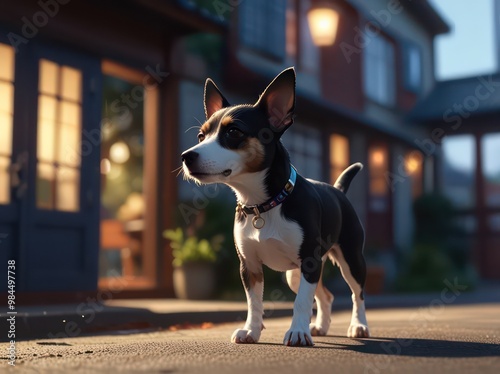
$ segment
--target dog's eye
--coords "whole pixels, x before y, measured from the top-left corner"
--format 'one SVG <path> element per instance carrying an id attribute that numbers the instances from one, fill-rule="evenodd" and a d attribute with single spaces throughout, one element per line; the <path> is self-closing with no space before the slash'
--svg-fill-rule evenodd
<path id="1" fill-rule="evenodd" d="M 234 128 L 229 129 L 227 133 L 227 136 L 233 139 L 241 139 L 245 135 L 242 131 L 237 128 L 233 127 Z"/>
<path id="2" fill-rule="evenodd" d="M 203 133 L 199 133 L 197 137 L 198 137 L 199 142 L 201 142 L 205 139 L 205 135 Z"/>

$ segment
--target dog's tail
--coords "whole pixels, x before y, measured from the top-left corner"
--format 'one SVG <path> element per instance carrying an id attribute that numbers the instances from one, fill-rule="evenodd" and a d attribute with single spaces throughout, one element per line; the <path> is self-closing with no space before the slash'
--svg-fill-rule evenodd
<path id="1" fill-rule="evenodd" d="M 343 171 L 339 177 L 337 179 L 334 185 L 334 187 L 343 192 L 343 193 L 347 193 L 347 191 L 349 187 L 352 180 L 359 171 L 362 170 L 363 166 L 362 164 L 358 162 L 353 164 Z"/>

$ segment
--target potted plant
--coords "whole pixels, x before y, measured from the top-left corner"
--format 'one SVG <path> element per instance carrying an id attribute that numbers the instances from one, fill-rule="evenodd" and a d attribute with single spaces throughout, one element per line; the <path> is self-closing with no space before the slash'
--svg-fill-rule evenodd
<path id="1" fill-rule="evenodd" d="M 222 235 L 216 235 L 209 240 L 205 239 L 200 239 L 193 235 L 189 236 L 185 234 L 181 227 L 174 230 L 165 230 L 164 237 L 170 240 L 173 257 L 173 265 L 174 269 L 173 273 L 174 289 L 176 296 L 181 299 L 208 299 L 213 296 L 215 288 L 215 269 L 214 264 L 217 258 L 217 253 L 221 246 L 224 239 Z"/>

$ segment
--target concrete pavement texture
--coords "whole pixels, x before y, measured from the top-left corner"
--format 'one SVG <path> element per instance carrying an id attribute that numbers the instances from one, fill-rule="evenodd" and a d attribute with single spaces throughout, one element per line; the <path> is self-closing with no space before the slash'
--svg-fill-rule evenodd
<path id="1" fill-rule="evenodd" d="M 16 343 L 17 358 L 15 367 L 10 367 L 7 363 L 8 344 L 1 344 L 1 363 L 0 372 L 13 373 L 256 373 L 409 373 L 498 373 L 500 369 L 500 303 L 492 303 L 472 305 L 452 305 L 435 298 L 427 306 L 411 308 L 367 310 L 372 337 L 367 339 L 350 339 L 345 336 L 350 320 L 350 311 L 333 312 L 329 336 L 315 337 L 315 346 L 311 348 L 286 347 L 282 345 L 283 336 L 290 326 L 291 318 L 276 318 L 264 320 L 266 327 L 258 344 L 238 345 L 230 343 L 230 337 L 235 328 L 241 327 L 243 322 L 204 326 L 209 328 L 182 329 L 123 335 L 117 334 L 68 338 L 21 341 Z"/>

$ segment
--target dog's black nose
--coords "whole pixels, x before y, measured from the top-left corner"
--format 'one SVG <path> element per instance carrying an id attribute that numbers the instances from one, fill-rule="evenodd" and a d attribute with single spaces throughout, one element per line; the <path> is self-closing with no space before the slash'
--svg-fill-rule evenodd
<path id="1" fill-rule="evenodd" d="M 194 151 L 187 151 L 183 153 L 182 153 L 181 157 L 182 161 L 187 165 L 185 166 L 190 166 L 198 157 L 199 155 L 200 154 Z"/>

